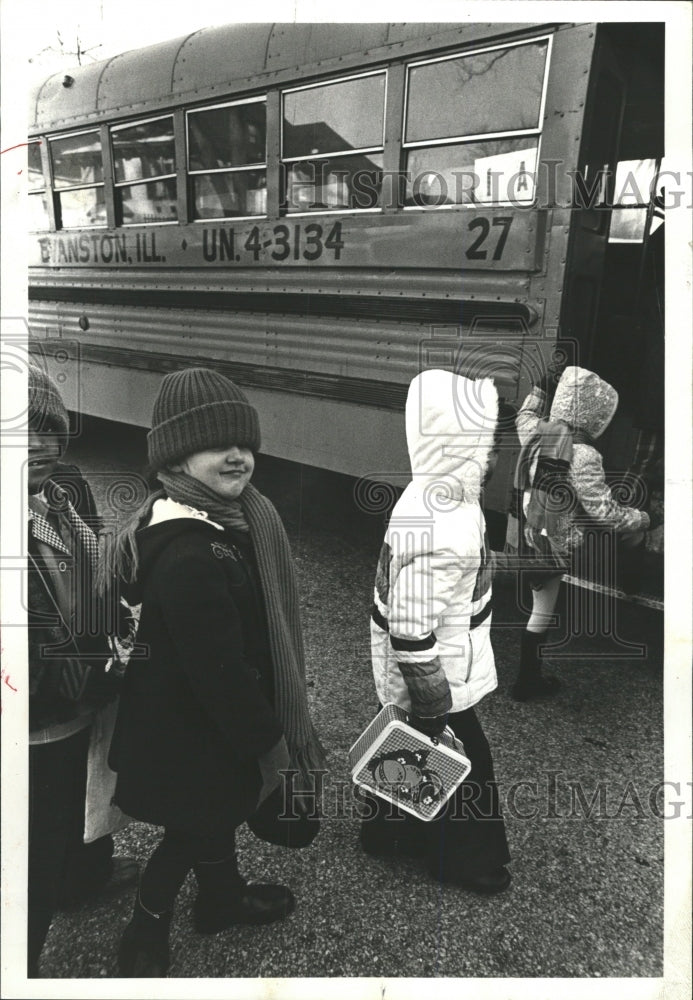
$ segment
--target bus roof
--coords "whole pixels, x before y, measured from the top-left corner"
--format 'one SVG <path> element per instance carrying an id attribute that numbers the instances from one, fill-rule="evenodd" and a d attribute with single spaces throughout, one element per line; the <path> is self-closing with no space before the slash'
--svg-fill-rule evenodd
<path id="1" fill-rule="evenodd" d="M 247 92 L 290 80 L 302 80 L 333 72 L 345 72 L 399 56 L 500 39 L 534 31 L 540 25 L 485 23 L 369 23 L 365 24 L 305 23 L 251 23 L 205 28 L 184 37 L 117 55 L 101 62 L 53 74 L 34 88 L 30 96 L 29 134 L 58 129 L 78 128 L 108 118 L 129 117 L 171 107 L 183 101 L 209 100 L 237 92 Z"/>

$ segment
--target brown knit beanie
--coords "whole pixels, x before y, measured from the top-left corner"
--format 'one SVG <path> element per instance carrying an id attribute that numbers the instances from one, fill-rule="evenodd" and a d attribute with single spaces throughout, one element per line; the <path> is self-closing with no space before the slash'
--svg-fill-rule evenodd
<path id="1" fill-rule="evenodd" d="M 150 464 L 154 470 L 162 469 L 192 454 L 212 448 L 235 445 L 248 448 L 255 453 L 260 449 L 260 434 L 258 414 L 245 395 L 232 381 L 214 370 L 203 368 L 192 368 L 165 375 L 153 406 L 152 427 L 148 435 L 148 455 Z"/>
<path id="2" fill-rule="evenodd" d="M 58 436 L 61 449 L 64 450 L 67 446 L 69 434 L 69 417 L 58 388 L 56 384 L 41 367 L 31 361 L 28 366 L 28 417 L 29 429 L 37 433 L 46 434 L 50 433 Z"/>

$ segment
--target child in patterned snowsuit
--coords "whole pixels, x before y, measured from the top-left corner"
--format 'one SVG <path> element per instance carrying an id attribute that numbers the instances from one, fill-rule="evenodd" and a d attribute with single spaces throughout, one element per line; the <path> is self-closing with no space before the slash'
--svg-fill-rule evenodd
<path id="1" fill-rule="evenodd" d="M 512 690 L 513 697 L 520 701 L 553 694 L 560 686 L 557 678 L 543 675 L 538 648 L 552 619 L 563 573 L 572 571 L 588 530 L 596 528 L 611 530 L 627 545 L 638 545 L 649 525 L 648 513 L 618 503 L 606 482 L 602 459 L 594 444 L 609 426 L 618 405 L 618 392 L 596 374 L 580 367 L 567 367 L 560 378 L 550 408 L 550 421 L 542 419 L 547 409 L 547 384 L 534 386 L 518 413 L 516 424 L 522 448 L 518 461 L 515 485 L 517 500 L 517 551 L 529 559 L 528 577 L 533 591 L 533 611 L 522 637 L 519 672 Z M 541 471 L 548 470 L 548 479 Z"/>

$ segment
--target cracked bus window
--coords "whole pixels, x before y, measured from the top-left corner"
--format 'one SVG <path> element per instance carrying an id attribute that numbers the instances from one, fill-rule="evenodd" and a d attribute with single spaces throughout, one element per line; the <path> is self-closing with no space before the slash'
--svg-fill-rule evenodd
<path id="1" fill-rule="evenodd" d="M 408 70 L 404 143 L 407 178 L 405 205 L 420 207 L 483 203 L 530 202 L 534 199 L 535 179 L 548 60 L 549 39 L 411 65 Z"/>

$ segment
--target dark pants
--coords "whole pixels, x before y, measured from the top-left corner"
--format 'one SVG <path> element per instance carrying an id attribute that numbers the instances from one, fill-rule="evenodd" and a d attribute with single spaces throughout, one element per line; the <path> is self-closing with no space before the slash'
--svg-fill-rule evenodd
<path id="1" fill-rule="evenodd" d="M 459 787 L 439 815 L 428 823 L 400 811 L 385 801 L 369 796 L 368 802 L 376 811 L 375 817 L 364 820 L 361 831 L 362 843 L 377 850 L 396 844 L 405 855 L 425 854 L 431 874 L 441 880 L 452 881 L 471 879 L 488 873 L 507 863 L 510 859 L 489 746 L 475 711 L 471 708 L 465 711 L 449 714 L 448 725 L 463 743 L 471 765 L 470 776 Z"/>
<path id="2" fill-rule="evenodd" d="M 236 860 L 234 835 L 218 838 L 195 837 L 166 828 L 162 839 L 150 858 L 141 878 L 139 897 L 143 907 L 154 913 L 161 913 L 171 910 L 185 878 L 190 870 L 194 870 L 201 892 L 222 898 L 238 893 L 246 882 L 239 873 Z"/>
<path id="3" fill-rule="evenodd" d="M 59 905 L 65 907 L 75 906 L 97 895 L 109 880 L 113 870 L 114 843 L 112 836 L 108 835 L 88 843 L 83 842 L 84 812 L 81 821 L 70 849 L 62 881 Z"/>
<path id="4" fill-rule="evenodd" d="M 71 737 L 51 743 L 29 746 L 29 846 L 28 869 L 28 977 L 38 975 L 38 960 L 58 902 L 61 886 L 71 847 L 83 829 L 89 730 L 85 729 Z"/>

